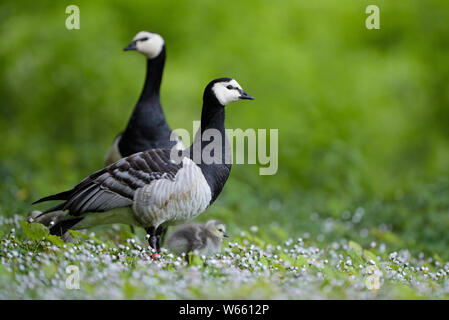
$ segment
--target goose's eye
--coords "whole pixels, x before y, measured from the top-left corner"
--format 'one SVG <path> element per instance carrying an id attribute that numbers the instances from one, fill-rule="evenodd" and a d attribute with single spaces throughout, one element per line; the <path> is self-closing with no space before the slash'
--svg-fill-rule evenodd
<path id="1" fill-rule="evenodd" d="M 227 88 L 228 89 L 230 90 L 234 88 L 233 87 L 232 85 L 228 85 Z"/>
<path id="2" fill-rule="evenodd" d="M 149 39 L 149 37 L 145 37 L 143 38 L 137 40 L 139 41 L 145 41 Z"/>
<path id="3" fill-rule="evenodd" d="M 223 229 L 218 229 L 219 232 L 223 232 Z"/>

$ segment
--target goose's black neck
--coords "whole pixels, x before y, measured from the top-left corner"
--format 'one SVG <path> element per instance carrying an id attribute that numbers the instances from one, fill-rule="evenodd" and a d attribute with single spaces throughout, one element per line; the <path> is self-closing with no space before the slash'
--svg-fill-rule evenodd
<path id="1" fill-rule="evenodd" d="M 215 200 L 221 191 L 229 175 L 231 169 L 231 165 L 230 161 L 231 153 L 225 130 L 225 107 L 221 105 L 211 91 L 206 89 L 203 99 L 203 105 L 201 117 L 201 125 L 200 129 L 201 135 L 197 133 L 193 144 L 190 148 L 190 156 L 192 160 L 198 164 L 212 192 L 212 198 L 211 203 Z M 215 142 L 217 134 L 219 136 Z M 213 157 L 213 162 L 209 161 Z M 207 156 L 209 160 L 205 160 Z"/>
<path id="2" fill-rule="evenodd" d="M 215 96 L 208 90 L 206 90 L 203 99 L 203 103 L 199 133 L 196 134 L 193 147 L 194 147 L 194 152 L 201 150 L 201 156 L 208 156 L 208 151 L 204 152 L 204 148 L 221 150 L 221 159 L 218 158 L 214 161 L 220 163 L 225 163 L 225 153 L 227 145 L 226 143 L 225 122 L 225 107 L 219 103 Z M 192 159 L 196 160 L 200 159 L 197 153 L 196 155 L 191 155 Z M 201 164 L 204 165 L 204 159 L 201 158 Z M 220 157 L 220 153 L 216 155 Z"/>
<path id="3" fill-rule="evenodd" d="M 140 97 L 136 105 L 126 128 L 122 135 L 119 144 L 119 148 L 122 156 L 126 156 L 138 152 L 153 148 L 170 148 L 176 143 L 169 140 L 171 131 L 166 121 L 160 101 L 160 88 L 166 55 L 165 45 L 160 54 L 155 58 L 147 60 L 147 70 L 145 83 Z"/>
<path id="4" fill-rule="evenodd" d="M 211 99 L 211 101 L 204 101 L 201 117 L 201 133 L 203 134 L 206 130 L 210 129 L 214 129 L 220 131 L 223 135 L 225 131 L 225 107 L 219 103 L 216 99 Z"/>
<path id="5" fill-rule="evenodd" d="M 159 55 L 155 58 L 151 59 L 147 58 L 147 70 L 145 83 L 139 101 L 144 101 L 152 97 L 156 96 L 159 98 L 160 87 L 162 79 L 163 70 L 165 65 L 166 53 L 165 46 L 163 46 L 162 50 Z"/>

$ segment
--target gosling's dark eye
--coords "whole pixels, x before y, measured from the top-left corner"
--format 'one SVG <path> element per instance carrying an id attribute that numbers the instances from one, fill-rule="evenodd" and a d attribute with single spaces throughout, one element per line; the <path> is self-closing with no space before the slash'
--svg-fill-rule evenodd
<path id="1" fill-rule="evenodd" d="M 230 90 L 234 88 L 233 87 L 232 85 L 228 85 L 227 88 L 228 89 Z"/>
<path id="2" fill-rule="evenodd" d="M 144 37 L 142 38 L 136 40 L 138 41 L 145 41 L 149 39 L 149 37 Z"/>

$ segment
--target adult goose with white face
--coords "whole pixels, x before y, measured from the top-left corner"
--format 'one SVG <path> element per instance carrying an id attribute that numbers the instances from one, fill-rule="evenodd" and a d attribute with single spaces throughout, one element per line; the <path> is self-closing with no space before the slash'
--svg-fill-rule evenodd
<path id="1" fill-rule="evenodd" d="M 171 148 L 176 145 L 179 150 L 185 148 L 180 140 L 176 141 L 169 140 L 172 132 L 166 120 L 160 100 L 160 89 L 166 56 L 166 51 L 164 39 L 159 34 L 143 31 L 136 35 L 128 46 L 124 48 L 125 51 L 134 50 L 144 55 L 147 60 L 147 67 L 145 83 L 140 96 L 127 125 L 126 129 L 117 136 L 105 159 L 105 166 L 109 165 L 125 157 L 135 153 L 151 149 L 160 148 Z"/>
<path id="2" fill-rule="evenodd" d="M 149 242 L 153 249 L 160 250 L 162 230 L 168 225 L 183 223 L 196 217 L 207 209 L 215 200 L 222 190 L 229 176 L 231 165 L 226 157 L 230 155 L 230 147 L 225 134 L 225 106 L 235 101 L 254 98 L 245 92 L 237 82 L 230 78 L 219 78 L 210 82 L 204 90 L 200 130 L 191 147 L 181 151 L 182 155 L 175 162 L 171 149 L 152 149 L 126 157 L 90 175 L 70 190 L 40 199 L 36 203 L 52 200 L 63 200 L 65 201 L 35 217 L 34 221 L 49 224 L 51 234 L 62 235 L 69 229 L 83 229 L 102 224 L 121 223 L 143 227 L 149 235 Z M 203 151 L 210 149 L 211 144 L 218 142 L 200 138 L 208 130 L 219 132 L 222 138 L 218 147 L 223 152 L 213 152 L 214 162 L 205 161 Z"/>

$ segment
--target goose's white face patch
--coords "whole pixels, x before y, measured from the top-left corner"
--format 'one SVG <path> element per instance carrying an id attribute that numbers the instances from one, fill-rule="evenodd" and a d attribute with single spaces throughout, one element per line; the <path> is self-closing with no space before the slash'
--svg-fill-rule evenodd
<path id="1" fill-rule="evenodd" d="M 230 80 L 232 81 L 222 82 L 218 82 L 213 85 L 212 90 L 214 93 L 218 101 L 224 106 L 236 101 L 240 100 L 240 94 L 239 90 L 242 90 L 241 86 L 234 80 Z"/>
<path id="2" fill-rule="evenodd" d="M 162 50 L 164 44 L 164 40 L 159 34 L 142 31 L 137 34 L 133 39 L 133 41 L 136 41 L 136 45 L 137 51 L 143 54 L 151 59 L 158 56 Z"/>

